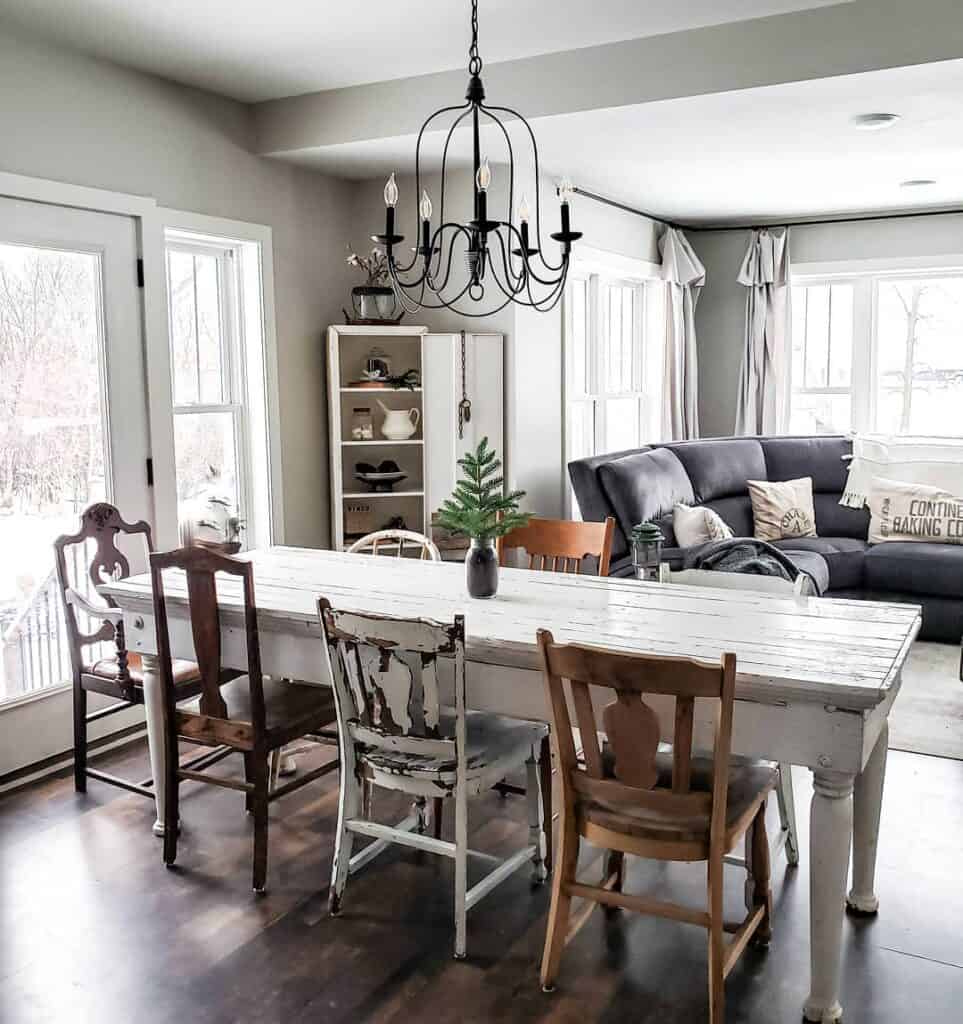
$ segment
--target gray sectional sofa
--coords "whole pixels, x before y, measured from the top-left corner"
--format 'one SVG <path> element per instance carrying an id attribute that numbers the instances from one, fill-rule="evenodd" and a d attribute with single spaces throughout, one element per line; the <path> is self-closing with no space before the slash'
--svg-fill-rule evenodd
<path id="1" fill-rule="evenodd" d="M 778 541 L 777 547 L 815 551 L 824 557 L 829 571 L 828 597 L 919 603 L 923 610 L 922 639 L 959 643 L 963 632 L 963 546 L 924 542 L 888 542 L 876 545 L 867 544 L 869 513 L 838 505 L 848 475 L 844 457 L 851 454 L 851 443 L 843 436 L 721 438 L 671 443 L 573 461 L 569 465 L 569 473 L 583 519 L 597 521 L 614 515 L 617 525 L 610 575 L 622 576 L 631 574 L 631 556 L 627 539 L 633 525 L 650 519 L 661 524 L 668 549 L 675 547 L 671 516 L 674 503 L 699 504 L 713 508 L 738 536 L 753 536 L 753 515 L 746 482 L 749 478 L 776 481 L 812 476 L 817 537 Z"/>

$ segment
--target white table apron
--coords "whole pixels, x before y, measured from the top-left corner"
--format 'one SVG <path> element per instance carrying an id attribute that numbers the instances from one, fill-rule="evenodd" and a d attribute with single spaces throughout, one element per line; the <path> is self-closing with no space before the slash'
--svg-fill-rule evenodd
<path id="1" fill-rule="evenodd" d="M 898 691 L 902 665 L 921 624 L 916 606 L 796 598 L 503 569 L 497 599 L 473 602 L 466 596 L 461 566 L 276 547 L 249 554 L 255 569 L 262 666 L 267 674 L 327 685 L 316 608 L 318 595 L 351 610 L 450 620 L 456 612 L 466 614 L 469 706 L 532 719 L 548 720 L 534 642 L 537 627 L 550 628 L 558 641 L 579 641 L 647 653 L 667 653 L 716 660 L 723 650 L 736 652 L 739 666 L 733 752 L 810 767 L 815 778 L 811 812 L 811 991 L 803 1010 L 807 1020 L 827 1023 L 839 1020 L 840 953 L 851 840 L 854 873 L 848 902 L 856 909 L 872 913 L 879 906 L 874 887 L 877 838 L 887 751 L 887 716 Z M 123 609 L 128 645 L 143 656 L 147 727 L 157 806 L 156 833 L 163 834 L 164 771 L 163 714 L 149 576 L 141 576 L 103 587 Z M 219 589 L 224 665 L 247 666 L 240 590 L 228 582 Z M 168 589 L 168 616 L 174 657 L 194 658 L 184 581 L 172 572 Z M 711 723 L 697 716 L 696 744 L 709 745 Z M 668 737 L 673 719 L 668 702 L 655 702 Z"/>

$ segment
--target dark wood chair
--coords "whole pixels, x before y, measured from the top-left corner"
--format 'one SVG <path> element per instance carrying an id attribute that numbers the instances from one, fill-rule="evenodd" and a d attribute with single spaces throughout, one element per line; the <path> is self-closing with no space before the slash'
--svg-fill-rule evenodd
<path id="1" fill-rule="evenodd" d="M 151 527 L 145 522 L 127 523 L 114 505 L 102 501 L 89 506 L 82 514 L 78 532 L 58 537 L 54 543 L 56 569 L 63 604 L 73 687 L 74 779 L 77 792 L 85 792 L 89 777 L 153 799 L 152 780 L 133 782 L 88 766 L 88 726 L 94 722 L 144 702 L 140 655 L 127 652 L 121 611 L 110 598 L 94 597 L 96 585 L 131 575 L 128 557 L 118 548 L 118 534 L 135 538 L 143 545 L 145 558 L 152 550 Z M 178 701 L 198 695 L 201 687 L 200 674 L 195 664 L 178 660 L 171 669 Z M 97 693 L 116 699 L 110 704 L 91 713 L 87 709 L 87 693 Z M 212 755 L 209 751 L 197 761 L 210 763 Z M 80 615 L 97 626 L 82 624 Z M 88 564 L 88 548 L 95 548 Z M 109 653 L 103 654 L 102 645 L 109 645 Z"/>
<path id="2" fill-rule="evenodd" d="M 150 555 L 159 659 L 164 689 L 167 757 L 164 862 L 171 868 L 177 855 L 179 782 L 188 779 L 241 791 L 254 818 L 253 890 L 260 893 L 265 890 L 268 844 L 268 804 L 339 767 L 337 759 L 272 790 L 269 785 L 268 757 L 291 741 L 312 735 L 337 721 L 332 691 L 327 688 L 262 677 L 253 570 L 252 564 L 204 548 L 192 547 Z M 194 647 L 201 680 L 199 707 L 180 707 L 171 652 L 163 571 L 176 568 L 186 573 L 186 598 L 189 608 Z M 217 575 L 241 580 L 247 652 L 247 671 L 225 668 L 222 663 L 220 614 L 216 579 Z M 209 746 L 222 745 L 244 755 L 245 781 L 218 777 L 177 764 L 179 738 Z"/>
<path id="3" fill-rule="evenodd" d="M 505 565 L 507 553 L 514 549 L 523 548 L 528 555 L 528 569 L 579 574 L 585 557 L 597 558 L 597 576 L 608 576 L 615 522 L 610 516 L 603 522 L 584 522 L 532 517 L 526 525 L 510 532 L 496 542 L 500 565 Z"/>
<path id="4" fill-rule="evenodd" d="M 764 763 L 730 764 L 736 656 L 724 653 L 719 666 L 678 658 L 626 654 L 582 645 L 557 645 L 548 631 L 539 631 L 538 637 L 563 795 L 559 846 L 541 975 L 543 989 L 552 990 L 563 949 L 599 904 L 695 924 L 709 930 L 708 968 L 711 1024 L 724 1023 L 724 980 L 751 938 L 765 945 L 770 939 L 772 902 L 765 816 L 767 797 L 779 780 L 776 768 Z M 665 861 L 707 861 L 708 911 L 622 891 L 625 853 Z M 744 835 L 747 855 L 746 919 L 730 924 L 723 919 L 723 858 Z M 695 699 L 714 702 L 716 717 L 712 757 L 691 756 Z M 594 885 L 576 879 L 580 839 L 609 852 L 602 884 Z M 674 739 L 671 754 L 659 752 L 660 724 L 655 711 L 643 700 L 646 694 L 674 696 Z M 601 712 L 607 742 L 600 748 L 592 694 L 594 689 L 616 697 Z M 583 751 L 581 761 L 576 753 L 565 683 L 567 679 Z M 578 915 L 570 915 L 574 897 L 586 900 Z M 724 932 L 734 933 L 727 946 Z"/>

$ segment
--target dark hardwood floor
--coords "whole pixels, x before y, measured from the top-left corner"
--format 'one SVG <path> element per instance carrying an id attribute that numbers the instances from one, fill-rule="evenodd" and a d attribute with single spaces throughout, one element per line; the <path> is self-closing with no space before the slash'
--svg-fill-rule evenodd
<path id="1" fill-rule="evenodd" d="M 182 788 L 183 836 L 175 872 L 164 870 L 150 803 L 91 781 L 87 796 L 75 796 L 70 778 L 56 779 L 0 799 L 0 1022 L 79 1022 L 156 1024 L 350 1022 L 458 1024 L 477 1021 L 646 1022 L 698 1024 L 706 1019 L 706 956 L 703 930 L 682 924 L 598 911 L 564 956 L 558 992 L 545 996 L 536 982 L 549 896 L 520 873 L 469 913 L 469 960 L 452 960 L 451 863 L 397 847 L 350 881 L 342 918 L 328 918 L 326 900 L 337 798 L 336 775 L 272 804 L 268 894 L 260 900 L 250 892 L 251 826 L 240 794 L 187 783 Z M 890 752 L 879 868 L 880 916 L 875 920 L 846 920 L 843 990 L 847 1024 L 948 1024 L 963 1018 L 963 762 Z M 797 1022 L 808 987 L 808 774 L 797 769 L 797 800 L 803 837 L 803 864 L 788 872 L 781 856 L 774 862 L 774 938 L 769 952 L 747 951 L 727 982 L 729 1022 Z M 506 851 L 525 837 L 523 799 L 492 794 L 474 804 L 472 845 L 495 852 Z M 704 868 L 630 862 L 627 889 L 655 888 L 665 898 L 704 900 Z M 146 750 L 141 745 L 109 759 L 114 770 L 146 775 Z M 733 916 L 741 909 L 742 871 L 727 868 L 727 903 Z M 388 818 L 405 810 L 397 800 L 380 794 L 376 806 Z M 601 870 L 587 858 L 585 871 Z"/>

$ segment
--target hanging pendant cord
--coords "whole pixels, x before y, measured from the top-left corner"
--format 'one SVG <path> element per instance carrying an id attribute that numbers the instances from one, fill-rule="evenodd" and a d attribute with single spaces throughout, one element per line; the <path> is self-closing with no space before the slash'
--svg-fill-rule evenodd
<path id="1" fill-rule="evenodd" d="M 477 0 L 472 0 L 472 8 L 471 23 L 472 39 L 469 51 L 470 58 L 468 68 L 470 74 L 476 76 L 480 74 L 483 66 L 483 63 L 478 51 L 478 7 Z"/>

